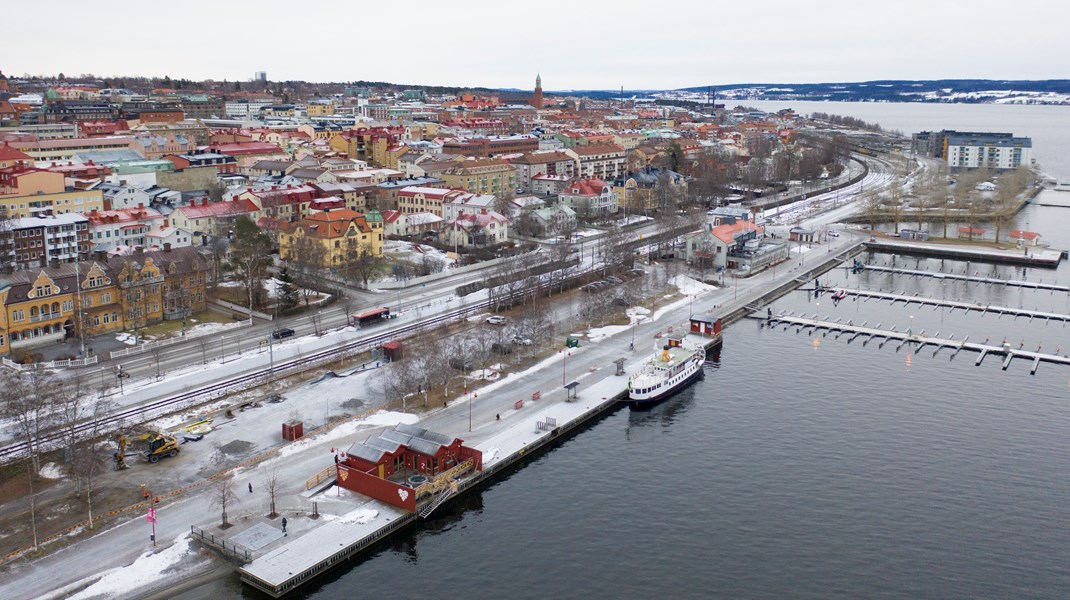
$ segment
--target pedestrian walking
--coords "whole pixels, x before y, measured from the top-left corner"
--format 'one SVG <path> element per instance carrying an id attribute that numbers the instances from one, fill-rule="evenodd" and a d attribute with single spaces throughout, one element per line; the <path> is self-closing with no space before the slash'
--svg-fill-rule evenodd
<path id="1" fill-rule="evenodd" d="M 282 532 L 286 535 L 287 521 L 285 517 L 283 517 L 281 521 L 282 528 Z"/>
<path id="2" fill-rule="evenodd" d="M 251 482 L 249 482 L 248 485 L 248 489 L 249 493 L 253 493 L 253 487 Z"/>

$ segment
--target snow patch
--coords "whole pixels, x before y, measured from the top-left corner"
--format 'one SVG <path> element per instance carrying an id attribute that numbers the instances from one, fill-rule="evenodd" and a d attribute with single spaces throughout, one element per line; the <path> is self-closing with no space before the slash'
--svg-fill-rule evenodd
<path id="1" fill-rule="evenodd" d="M 54 480 L 63 479 L 64 475 L 62 470 L 57 464 L 50 462 L 42 466 L 39 471 L 39 476 L 46 479 Z"/>
<path id="2" fill-rule="evenodd" d="M 714 290 L 715 287 L 698 281 L 690 277 L 683 275 L 677 275 L 669 280 L 669 284 L 677 287 L 681 293 L 688 295 L 697 295 Z"/>
<path id="3" fill-rule="evenodd" d="M 96 582 L 69 598 L 73 600 L 96 598 L 116 598 L 130 595 L 133 591 L 150 584 L 159 583 L 163 574 L 171 572 L 185 559 L 195 554 L 191 549 L 191 540 L 184 535 L 170 546 L 155 553 L 150 551 L 141 555 L 133 564 L 104 572 Z"/>
<path id="4" fill-rule="evenodd" d="M 587 332 L 587 338 L 591 341 L 597 341 L 603 338 L 628 330 L 631 327 L 627 325 L 614 325 L 597 328 L 593 328 Z"/>
<path id="5" fill-rule="evenodd" d="M 278 451 L 277 458 L 283 458 L 304 450 L 313 444 L 324 443 L 350 435 L 368 427 L 391 427 L 400 423 L 413 424 L 419 421 L 419 417 L 412 414 L 382 410 L 362 419 L 349 421 L 335 427 L 323 435 L 307 437 L 284 447 Z"/>
<path id="6" fill-rule="evenodd" d="M 360 508 L 352 511 L 341 516 L 338 520 L 339 523 L 348 524 L 366 524 L 372 521 L 378 516 L 379 512 L 371 509 Z"/>
<path id="7" fill-rule="evenodd" d="M 482 462 L 484 466 L 494 461 L 498 458 L 499 452 L 499 447 L 493 447 L 483 451 L 482 457 Z"/>

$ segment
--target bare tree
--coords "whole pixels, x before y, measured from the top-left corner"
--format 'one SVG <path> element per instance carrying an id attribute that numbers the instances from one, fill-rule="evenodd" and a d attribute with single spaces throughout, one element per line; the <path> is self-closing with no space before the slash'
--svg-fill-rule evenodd
<path id="1" fill-rule="evenodd" d="M 221 509 L 221 523 L 220 528 L 225 529 L 231 526 L 228 520 L 227 506 L 236 499 L 233 475 L 227 474 L 217 477 L 212 483 L 212 493 L 211 502 L 213 506 Z"/>
<path id="2" fill-rule="evenodd" d="M 271 468 L 265 476 L 264 482 L 264 486 L 269 495 L 270 503 L 270 512 L 268 517 L 273 519 L 278 516 L 276 509 L 276 499 L 280 484 L 279 479 L 279 469 L 277 463 L 273 463 Z"/>
<path id="3" fill-rule="evenodd" d="M 354 277 L 359 277 L 365 289 L 371 280 L 377 277 L 383 270 L 385 266 L 385 261 L 383 257 L 374 253 L 368 245 L 354 242 L 347 253 L 345 262 L 341 267 L 344 278 L 348 281 Z"/>
<path id="4" fill-rule="evenodd" d="M 292 266 L 299 282 L 306 291 L 311 287 L 305 284 L 314 279 L 327 265 L 327 252 L 323 245 L 309 235 L 292 235 L 287 259 L 288 263 Z M 307 292 L 304 296 L 306 307 L 309 301 Z"/>
<path id="5" fill-rule="evenodd" d="M 313 324 L 315 333 L 319 337 L 321 334 L 320 327 L 322 320 L 322 315 L 318 310 L 314 310 L 307 315 L 309 322 Z"/>
<path id="6" fill-rule="evenodd" d="M 97 455 L 95 446 L 106 416 L 110 408 L 110 403 L 103 400 L 94 401 L 91 413 L 87 416 L 90 420 L 91 426 L 84 440 L 76 446 L 72 464 L 79 495 L 84 492 L 86 506 L 88 514 L 88 528 L 93 530 L 93 497 L 96 476 L 103 470 L 106 458 Z"/>
<path id="7" fill-rule="evenodd" d="M 44 369 L 38 366 L 26 374 L 16 373 L 5 370 L 0 375 L 0 384 L 3 388 L 0 392 L 0 410 L 3 416 L 14 422 L 19 435 L 26 442 L 32 466 L 31 476 L 36 476 L 40 468 L 40 455 L 39 441 L 41 433 L 48 425 L 50 410 L 54 398 L 55 386 L 54 379 L 47 374 Z"/>

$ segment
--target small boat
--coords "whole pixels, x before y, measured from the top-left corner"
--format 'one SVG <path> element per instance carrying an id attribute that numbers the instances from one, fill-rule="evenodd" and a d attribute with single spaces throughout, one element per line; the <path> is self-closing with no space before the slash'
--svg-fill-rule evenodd
<path id="1" fill-rule="evenodd" d="M 634 409 L 655 404 L 667 398 L 704 374 L 702 368 L 705 361 L 705 351 L 703 347 L 690 344 L 679 338 L 670 338 L 662 349 L 657 351 L 638 373 L 629 380 L 627 401 Z"/>

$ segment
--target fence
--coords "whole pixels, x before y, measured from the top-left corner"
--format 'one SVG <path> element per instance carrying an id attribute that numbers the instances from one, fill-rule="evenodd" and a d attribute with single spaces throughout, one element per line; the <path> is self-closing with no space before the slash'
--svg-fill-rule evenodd
<path id="1" fill-rule="evenodd" d="M 195 526 L 191 526 L 191 535 L 202 542 L 218 550 L 224 555 L 243 562 L 250 562 L 253 558 L 253 554 L 251 550 L 241 545 L 234 542 L 229 542 L 222 536 L 218 537 Z"/>
<path id="2" fill-rule="evenodd" d="M 109 355 L 111 359 L 124 357 L 179 343 L 186 340 L 198 338 L 207 335 L 214 335 L 221 332 L 248 326 L 252 326 L 252 318 L 245 320 L 226 324 L 219 328 L 210 329 L 199 332 L 194 332 L 184 336 L 167 338 L 162 340 L 148 342 L 134 346 L 111 352 Z"/>
<path id="3" fill-rule="evenodd" d="M 73 359 L 55 360 L 46 362 L 22 364 L 3 357 L 2 362 L 3 366 L 10 368 L 17 371 L 33 370 L 39 368 L 53 369 L 64 367 L 83 367 L 99 363 L 99 357 L 95 355 L 81 359 Z"/>

